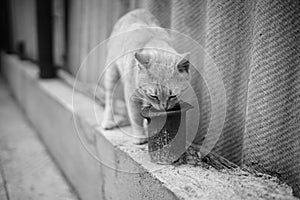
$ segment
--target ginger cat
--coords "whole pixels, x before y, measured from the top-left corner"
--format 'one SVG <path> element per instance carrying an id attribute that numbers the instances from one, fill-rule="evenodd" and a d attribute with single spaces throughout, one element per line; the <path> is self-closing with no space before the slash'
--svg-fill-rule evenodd
<path id="1" fill-rule="evenodd" d="M 134 143 L 139 144 L 147 142 L 147 137 L 144 131 L 143 124 L 143 119 L 140 114 L 141 110 L 144 106 L 152 106 L 157 109 L 162 110 L 167 110 L 173 107 L 188 86 L 190 79 L 190 75 L 189 68 L 190 66 L 188 53 L 181 55 L 170 45 L 170 37 L 167 31 L 160 27 L 156 18 L 146 10 L 139 9 L 130 12 L 123 16 L 115 25 L 107 45 L 107 54 L 105 78 L 105 113 L 102 125 L 104 129 L 111 129 L 119 126 L 113 119 L 112 104 L 111 104 L 113 92 L 118 80 L 122 80 L 124 91 L 124 96 L 129 118 L 135 138 Z"/>

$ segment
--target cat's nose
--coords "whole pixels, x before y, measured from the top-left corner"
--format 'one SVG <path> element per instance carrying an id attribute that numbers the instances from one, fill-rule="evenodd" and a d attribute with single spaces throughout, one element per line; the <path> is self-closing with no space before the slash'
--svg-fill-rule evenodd
<path id="1" fill-rule="evenodd" d="M 161 104 L 164 109 L 167 109 L 168 105 L 167 101 L 166 103 L 163 103 Z"/>

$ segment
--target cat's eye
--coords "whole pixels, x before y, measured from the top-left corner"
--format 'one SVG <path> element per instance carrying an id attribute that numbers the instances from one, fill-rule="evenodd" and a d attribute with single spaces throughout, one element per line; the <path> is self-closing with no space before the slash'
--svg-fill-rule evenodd
<path id="1" fill-rule="evenodd" d="M 169 100 L 175 99 L 177 96 L 175 95 L 171 96 L 169 96 Z"/>
<path id="2" fill-rule="evenodd" d="M 153 95 L 149 95 L 150 97 L 154 99 L 159 100 L 157 96 Z"/>

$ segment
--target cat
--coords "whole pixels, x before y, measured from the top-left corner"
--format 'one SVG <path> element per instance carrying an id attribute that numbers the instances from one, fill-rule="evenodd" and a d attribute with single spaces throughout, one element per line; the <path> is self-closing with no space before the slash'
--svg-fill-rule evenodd
<path id="1" fill-rule="evenodd" d="M 143 107 L 147 106 L 151 106 L 159 110 L 167 110 L 172 108 L 176 103 L 188 86 L 190 79 L 190 70 L 189 53 L 179 54 L 171 45 L 171 38 L 168 32 L 159 26 L 158 20 L 148 11 L 141 9 L 137 9 L 126 14 L 117 21 L 107 44 L 107 53 L 105 77 L 104 83 L 105 89 L 105 105 L 104 118 L 101 126 L 105 129 L 112 129 L 118 126 L 113 117 L 113 107 L 111 102 L 115 86 L 120 79 L 123 84 L 123 91 L 129 119 L 135 138 L 133 142 L 136 144 L 142 144 L 147 142 L 147 136 L 143 127 L 143 119 L 140 114 Z"/>

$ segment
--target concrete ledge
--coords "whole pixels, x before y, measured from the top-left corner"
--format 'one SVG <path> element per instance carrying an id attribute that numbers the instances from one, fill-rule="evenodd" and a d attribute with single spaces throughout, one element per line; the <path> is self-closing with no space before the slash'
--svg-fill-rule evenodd
<path id="1" fill-rule="evenodd" d="M 161 166 L 151 163 L 148 156 L 146 145 L 138 146 L 132 144 L 129 137 L 119 130 L 109 131 L 104 131 L 99 125 L 103 108 L 93 104 L 92 100 L 77 92 L 72 99 L 72 89 L 63 82 L 57 79 L 51 80 L 38 80 L 36 67 L 29 62 L 19 61 L 16 57 L 2 54 L 3 72 L 11 87 L 13 93 L 28 117 L 40 134 L 42 139 L 65 175 L 77 190 L 82 199 L 131 199 L 210 199 L 294 199 L 291 189 L 284 184 L 279 184 L 278 180 L 266 176 L 265 178 L 256 177 L 239 169 L 229 171 L 203 168 L 199 166 L 182 165 L 178 166 Z M 94 159 L 93 156 L 99 158 L 100 162 Z M 72 101 L 76 106 L 72 107 Z"/>

